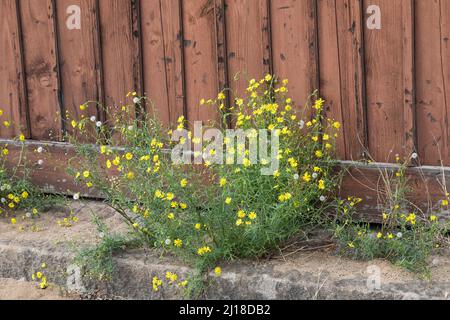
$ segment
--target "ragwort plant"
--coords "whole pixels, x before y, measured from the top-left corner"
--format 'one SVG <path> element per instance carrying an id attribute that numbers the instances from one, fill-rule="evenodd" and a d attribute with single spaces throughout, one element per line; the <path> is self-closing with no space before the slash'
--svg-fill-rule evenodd
<path id="1" fill-rule="evenodd" d="M 448 200 L 449 194 L 445 192 L 446 198 L 426 214 L 406 198 L 410 191 L 406 171 L 410 160 L 400 163 L 400 157 L 396 156 L 398 168 L 394 170 L 380 169 L 382 188 L 377 191 L 383 210 L 380 227 L 357 221 L 354 216 L 361 199 L 350 197 L 345 200 L 338 201 L 336 211 L 336 219 L 334 225 L 334 233 L 338 243 L 340 253 L 352 258 L 366 260 L 381 258 L 429 278 L 429 266 L 428 259 L 433 250 L 448 245 L 448 235 L 449 226 L 445 219 L 438 219 L 443 209 L 448 209 Z M 416 158 L 415 153 L 412 158 Z"/>
<path id="2" fill-rule="evenodd" d="M 231 105 L 226 104 L 228 91 L 220 92 L 216 99 L 200 100 L 200 108 L 217 110 L 220 115 L 220 122 L 208 124 L 223 131 L 231 122 L 234 129 L 269 129 L 274 134 L 279 134 L 279 149 L 276 155 L 280 168 L 271 175 L 262 175 L 260 169 L 267 165 L 267 159 L 261 159 L 256 165 L 249 160 L 248 143 L 237 143 L 224 138 L 224 147 L 230 154 L 243 156 L 242 164 L 216 164 L 210 161 L 210 156 L 222 151 L 204 147 L 198 156 L 205 158 L 202 165 L 175 165 L 163 150 L 173 148 L 177 143 L 171 141 L 172 133 L 188 128 L 189 124 L 181 114 L 174 128 L 165 128 L 158 120 L 147 99 L 134 93 L 129 93 L 130 104 L 108 113 L 109 122 L 101 122 L 94 118 L 67 119 L 76 132 L 67 138 L 75 145 L 78 157 L 74 159 L 71 171 L 79 183 L 102 194 L 106 203 L 117 210 L 131 226 L 135 234 L 162 251 L 179 257 L 197 270 L 192 282 L 196 283 L 212 269 L 217 276 L 221 274 L 220 261 L 262 256 L 293 236 L 305 236 L 311 230 L 326 221 L 329 203 L 339 179 L 334 170 L 333 147 L 341 124 L 323 117 L 323 100 L 313 93 L 304 108 L 295 108 L 292 99 L 288 97 L 287 80 L 279 81 L 269 74 L 260 80 L 250 80 L 244 97 L 236 97 Z M 187 280 L 181 281 L 175 273 L 168 271 L 166 277 L 169 283 L 183 287 L 189 285 Z M 187 139 L 194 145 L 202 142 L 189 131 L 178 143 L 183 144 Z M 159 290 L 164 281 L 155 275 L 152 284 L 155 291 Z M 94 101 L 81 105 L 82 110 L 101 106 Z M 85 135 L 90 135 L 95 144 L 82 143 L 79 138 L 86 139 Z"/>
<path id="3" fill-rule="evenodd" d="M 21 220 L 31 219 L 35 220 L 41 212 L 53 206 L 63 203 L 63 198 L 57 196 L 45 194 L 30 182 L 30 175 L 39 163 L 31 164 L 28 160 L 29 148 L 26 144 L 24 134 L 20 134 L 9 144 L 3 144 L 0 148 L 0 216 L 9 219 L 12 225 L 19 225 Z M 15 125 L 10 120 L 3 120 L 2 125 L 8 128 Z M 32 151 L 43 155 L 45 152 L 44 147 L 38 147 Z M 39 231 L 39 227 L 34 223 L 31 223 L 30 231 Z M 0 108 L 0 117 L 3 117 L 3 112 Z M 18 227 L 23 230 L 26 228 L 22 225 Z"/>

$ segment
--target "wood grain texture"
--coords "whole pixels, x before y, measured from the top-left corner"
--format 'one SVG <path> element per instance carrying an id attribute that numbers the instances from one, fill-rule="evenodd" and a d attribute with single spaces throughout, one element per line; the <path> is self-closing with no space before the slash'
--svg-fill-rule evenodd
<path id="1" fill-rule="evenodd" d="M 450 32 L 450 0 L 251 0 L 246 1 L 228 0 L 3 0 L 0 7 L 1 18 L 0 109 L 18 125 L 13 128 L 0 127 L 0 136 L 12 137 L 23 131 L 28 138 L 40 140 L 60 140 L 63 124 L 60 113 L 66 110 L 75 117 L 81 116 L 78 104 L 90 99 L 104 101 L 112 112 L 122 105 L 132 103 L 125 96 L 130 91 L 147 92 L 164 123 L 173 123 L 183 113 L 189 120 L 218 121 L 217 109 L 199 106 L 200 98 L 214 98 L 221 88 L 231 87 L 231 100 L 244 91 L 247 79 L 260 77 L 269 72 L 290 80 L 289 89 L 300 111 L 309 92 L 317 88 L 326 100 L 326 115 L 343 123 L 338 143 L 338 158 L 356 160 L 366 156 L 366 150 L 378 161 L 392 162 L 395 154 L 406 155 L 415 150 L 419 152 L 421 164 L 450 164 L 449 98 L 450 86 L 449 44 Z M 82 30 L 68 30 L 65 25 L 68 5 L 80 5 L 82 17 Z M 378 5 L 381 9 L 382 30 L 370 30 L 365 26 L 370 14 L 366 12 L 369 5 Z M 103 120 L 107 117 L 94 108 L 84 115 L 96 115 Z M 238 72 L 242 81 L 232 81 Z M 130 118 L 136 115 L 135 108 L 130 109 Z"/>
<path id="2" fill-rule="evenodd" d="M 23 69 L 23 51 L 21 45 L 21 36 L 17 2 L 16 0 L 6 0 L 0 2 L 0 17 L 2 17 L 0 24 L 0 55 L 2 58 L 0 60 L 0 108 L 3 114 L 0 118 L 0 136 L 10 138 L 22 133 L 28 138 L 30 137 L 26 97 Z M 11 127 L 4 127 L 3 121 L 11 121 Z"/>
<path id="3" fill-rule="evenodd" d="M 142 94 L 142 82 L 140 54 L 140 34 L 139 29 L 137 0 L 130 1 L 114 0 L 103 0 L 99 1 L 100 7 L 100 20 L 103 70 L 104 80 L 104 89 L 105 103 L 109 110 L 111 118 L 114 118 L 113 114 L 122 105 L 131 103 L 130 99 L 126 98 L 127 93 L 134 91 Z M 130 115 L 134 114 L 134 110 L 130 110 Z"/>
<path id="4" fill-rule="evenodd" d="M 416 53 L 417 112 L 418 150 L 422 164 L 438 165 L 442 162 L 446 166 L 450 165 L 449 128 L 450 94 L 450 0 L 417 0 L 416 5 Z"/>
<path id="5" fill-rule="evenodd" d="M 178 117 L 184 114 L 183 69 L 181 13 L 180 0 L 173 0 L 163 1 L 141 1 L 142 46 L 143 50 L 144 78 L 145 85 L 144 90 L 154 104 L 155 111 L 162 122 L 166 124 L 175 123 Z"/>
<path id="6" fill-rule="evenodd" d="M 272 38 L 273 72 L 280 77 L 289 79 L 289 87 L 290 93 L 297 107 L 302 109 L 308 97 L 314 90 L 319 89 L 319 65 L 317 34 L 317 8 L 315 0 L 273 0 L 271 3 L 271 26 Z"/>
<path id="7" fill-rule="evenodd" d="M 226 35 L 227 29 L 225 15 L 225 0 L 214 0 L 214 14 L 215 18 L 214 22 L 215 26 L 215 35 L 216 53 L 217 85 L 220 91 L 228 88 L 228 76 L 227 53 L 227 46 Z M 229 103 L 227 100 L 227 106 Z"/>
<path id="8" fill-rule="evenodd" d="M 341 81 L 341 64 L 340 45 L 339 40 L 342 35 L 338 33 L 338 20 L 336 2 L 335 0 L 318 0 L 318 16 L 323 17 L 329 17 L 326 19 L 319 19 L 318 29 L 320 70 L 320 95 L 326 99 L 325 108 L 325 114 L 328 119 L 333 119 L 340 122 L 344 127 L 349 124 L 343 121 L 344 117 L 342 99 L 343 94 Z M 341 159 L 346 159 L 345 135 L 340 134 L 336 140 L 337 156 Z"/>
<path id="9" fill-rule="evenodd" d="M 30 118 L 30 126 L 31 138 L 37 140 L 60 140 L 62 131 L 61 114 L 61 107 L 59 97 L 59 87 L 57 49 L 57 41 L 55 21 L 55 13 L 54 2 L 50 0 L 20 0 L 20 16 L 23 40 L 24 56 L 24 65 L 26 73 L 27 95 Z"/>
<path id="10" fill-rule="evenodd" d="M 392 164 L 375 163 L 368 165 L 351 162 L 343 162 L 340 167 L 344 169 L 346 173 L 340 188 L 340 194 L 342 197 L 355 196 L 364 199 L 358 209 L 358 213 L 362 220 L 380 223 L 382 221 L 383 203 L 383 198 L 386 193 L 386 187 L 383 183 L 382 175 L 386 177 L 394 175 L 399 168 L 399 166 Z M 449 168 L 443 168 L 435 166 L 424 166 L 420 167 L 412 167 L 407 169 L 405 174 L 410 190 L 405 197 L 425 214 L 436 213 L 436 208 L 439 208 L 441 200 L 445 198 L 445 193 L 444 188 L 448 189 L 450 185 L 449 179 L 444 178 L 449 176 L 450 172 Z M 449 212 L 443 213 L 450 218 Z"/>
<path id="11" fill-rule="evenodd" d="M 101 61 L 100 35 L 98 23 L 98 9 L 96 0 L 59 0 L 57 3 L 57 10 L 59 45 L 59 59 L 60 65 L 61 85 L 64 107 L 67 115 L 72 119 L 79 119 L 83 116 L 87 117 L 94 116 L 98 119 L 105 120 L 105 115 L 102 108 L 98 107 L 94 104 L 90 104 L 87 110 L 83 111 L 78 106 L 88 101 L 94 101 L 103 102 L 102 74 Z M 81 29 L 68 29 L 67 22 L 73 11 L 67 12 L 71 5 L 77 5 L 81 10 Z M 73 133 L 72 126 L 67 125 L 66 129 L 69 133 Z"/>
<path id="12" fill-rule="evenodd" d="M 185 75 L 186 89 L 187 117 L 190 122 L 199 121 L 203 121 L 204 123 L 213 122 L 217 123 L 219 119 L 218 110 L 210 106 L 200 106 L 200 100 L 203 98 L 216 98 L 218 91 L 218 77 L 216 63 L 217 52 L 215 21 L 215 4 L 213 0 L 203 0 L 195 1 L 183 0 L 183 22 L 184 44 Z"/>
<path id="13" fill-rule="evenodd" d="M 271 72 L 271 52 L 270 33 L 269 2 L 266 0 L 244 1 L 234 0 L 226 0 L 226 18 L 227 32 L 226 36 L 228 52 L 227 56 L 228 60 L 228 72 L 230 80 L 231 98 L 244 95 L 247 83 L 250 79 L 257 78 L 261 78 L 266 74 Z"/>
<path id="14" fill-rule="evenodd" d="M 381 8 L 382 20 L 381 29 L 370 30 L 365 28 L 366 85 L 368 126 L 373 133 L 369 135 L 369 150 L 371 155 L 376 161 L 385 162 L 393 161 L 395 155 L 408 156 L 414 149 L 414 92 L 413 69 L 414 65 L 413 52 L 413 13 L 411 0 L 399 1 L 379 0 L 377 1 L 364 1 L 365 9 L 370 5 L 377 5 Z M 366 14 L 367 19 L 370 14 Z"/>
<path id="15" fill-rule="evenodd" d="M 338 155 L 341 159 L 347 159 L 358 160 L 364 157 L 367 144 L 367 131 L 365 89 L 364 56 L 363 21 L 363 9 L 361 0 L 318 0 L 319 26 L 320 87 L 320 93 L 326 100 L 326 115 L 342 123 L 342 131 L 337 141 Z"/>
<path id="16" fill-rule="evenodd" d="M 58 142 L 44 142 L 27 141 L 26 146 L 28 150 L 27 162 L 34 170 L 31 176 L 31 181 L 46 192 L 59 193 L 69 195 L 80 192 L 83 197 L 101 198 L 100 194 L 93 189 L 89 189 L 74 182 L 74 178 L 67 174 L 66 168 L 71 160 L 72 165 L 76 165 L 76 155 L 74 149 L 70 144 Z M 345 170 L 343 182 L 339 190 L 340 196 L 345 198 L 349 196 L 361 197 L 363 201 L 358 207 L 358 215 L 363 221 L 381 223 L 383 209 L 382 202 L 378 197 L 377 189 L 382 193 L 385 188 L 381 182 L 380 175 L 392 175 L 398 169 L 398 165 L 376 163 L 369 165 L 348 161 L 339 163 L 336 170 Z M 425 166 L 420 168 L 410 168 L 405 172 L 412 191 L 407 194 L 408 199 L 416 205 L 426 214 L 430 214 L 430 208 L 437 205 L 444 195 L 443 186 L 450 190 L 450 181 L 442 178 L 450 176 L 450 169 L 430 166 Z M 11 167 L 16 163 L 21 149 L 21 145 L 11 140 L 0 140 L 0 147 L 7 144 L 10 151 L 6 164 Z M 39 145 L 45 149 L 44 155 L 33 152 Z M 44 160 L 42 165 L 36 164 L 40 159 Z M 445 216 L 450 217 L 449 213 L 444 212 Z M 205 178 L 205 183 L 212 182 Z"/>

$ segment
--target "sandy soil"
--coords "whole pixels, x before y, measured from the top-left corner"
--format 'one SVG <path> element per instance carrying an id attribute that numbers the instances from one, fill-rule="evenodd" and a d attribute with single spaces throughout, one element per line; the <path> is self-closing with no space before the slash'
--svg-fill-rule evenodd
<path id="1" fill-rule="evenodd" d="M 0 278 L 0 300 L 74 300 L 74 299 L 78 301 L 79 297 L 75 295 L 70 295 L 66 293 L 59 288 L 51 285 L 45 290 L 39 289 L 37 284 L 29 282 L 18 280 Z"/>

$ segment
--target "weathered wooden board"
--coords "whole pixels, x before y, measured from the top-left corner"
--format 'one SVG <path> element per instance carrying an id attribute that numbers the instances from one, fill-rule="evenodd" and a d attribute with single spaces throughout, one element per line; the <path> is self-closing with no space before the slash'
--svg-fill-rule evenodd
<path id="1" fill-rule="evenodd" d="M 95 116 L 97 119 L 104 120 L 105 116 L 102 108 L 98 108 L 95 103 L 90 104 L 88 109 L 82 111 L 79 106 L 88 101 L 103 102 L 102 89 L 102 77 L 100 35 L 98 23 L 98 12 L 97 1 L 93 0 L 59 0 L 57 3 L 57 11 L 59 46 L 59 57 L 61 81 L 62 99 L 63 105 L 67 115 L 72 119 L 80 119 L 83 115 L 88 117 Z M 65 128 L 69 133 L 73 133 L 73 127 L 67 124 Z M 88 136 L 84 139 L 89 141 Z M 76 26 L 79 22 L 79 28 Z"/>
<path id="2" fill-rule="evenodd" d="M 30 118 L 30 124 L 31 138 L 38 140 L 60 140 L 62 131 L 61 110 L 59 92 L 60 89 L 59 82 L 57 48 L 57 40 L 55 20 L 55 11 L 54 2 L 50 0 L 23 0 L 19 2 L 20 4 L 20 15 L 23 41 L 24 55 L 24 64 L 26 75 L 27 96 Z"/>
<path id="3" fill-rule="evenodd" d="M 66 172 L 70 159 L 76 156 L 72 145 L 61 142 L 47 142 L 27 141 L 26 146 L 27 150 L 26 155 L 27 166 L 31 169 L 31 181 L 43 190 L 47 192 L 65 194 L 70 195 L 80 191 L 87 196 L 91 195 L 87 189 L 80 190 L 80 186 L 75 184 L 73 178 Z M 8 145 L 9 154 L 6 158 L 6 165 L 11 168 L 17 165 L 19 160 L 22 147 L 20 143 L 15 143 L 14 141 L 0 140 L 0 145 Z M 36 152 L 38 147 L 42 147 L 44 151 L 41 153 Z M 42 159 L 42 164 L 37 163 Z"/>
<path id="4" fill-rule="evenodd" d="M 234 0 L 227 0 L 225 13 L 227 31 L 226 36 L 228 52 L 227 56 L 228 60 L 228 70 L 232 100 L 236 97 L 243 96 L 247 87 L 247 82 L 253 78 L 261 78 L 266 74 L 271 72 L 271 49 L 270 36 L 269 1 L 265 0 L 246 1 Z"/>
<path id="5" fill-rule="evenodd" d="M 190 122 L 201 121 L 205 124 L 211 121 L 219 121 L 218 110 L 210 106 L 200 106 L 200 100 L 203 98 L 207 99 L 216 97 L 219 90 L 218 85 L 218 77 L 216 65 L 217 49 L 217 41 L 215 23 L 215 1 L 209 0 L 200 0 L 198 1 L 182 0 L 183 12 L 183 38 L 185 69 L 185 81 L 187 112 L 187 117 Z"/>
<path id="6" fill-rule="evenodd" d="M 450 0 L 417 0 L 416 5 L 416 18 L 415 22 L 416 32 L 416 72 L 417 94 L 417 118 L 418 149 L 422 164 L 439 165 L 443 162 L 446 166 L 450 166 L 450 133 L 449 129 L 450 93 Z"/>
<path id="7" fill-rule="evenodd" d="M 214 22 L 215 28 L 216 61 L 217 83 L 218 89 L 221 91 L 225 89 L 229 89 L 228 78 L 227 50 L 227 46 L 226 33 L 227 33 L 225 17 L 225 0 L 214 0 L 214 14 L 215 18 Z M 227 95 L 226 104 L 229 105 L 229 95 Z"/>
<path id="8" fill-rule="evenodd" d="M 314 90 L 319 89 L 319 63 L 317 33 L 317 6 L 315 0 L 304 0 L 300 1 L 292 0 L 273 0 L 271 3 L 271 23 L 273 66 L 273 72 L 280 77 L 289 79 L 289 94 L 294 100 L 297 107 L 302 109 L 308 97 Z M 311 112 L 305 115 L 307 118 Z"/>
<path id="9" fill-rule="evenodd" d="M 326 100 L 326 116 L 341 122 L 342 126 L 341 132 L 337 140 L 337 153 L 340 159 L 349 159 L 358 160 L 364 157 L 364 152 L 367 145 L 366 107 L 364 93 L 365 80 L 364 75 L 364 58 L 362 12 L 362 2 L 357 0 L 318 0 L 318 17 L 328 17 L 319 19 L 319 46 L 320 68 L 320 93 Z"/>
<path id="10" fill-rule="evenodd" d="M 16 0 L 6 0 L 0 2 L 0 15 L 1 19 L 0 24 L 0 107 L 3 114 L 0 118 L 0 137 L 11 138 L 22 133 L 28 138 L 30 137 L 23 69 L 23 51 L 21 47 L 21 39 L 20 24 L 18 18 L 18 9 Z M 8 121 L 12 124 L 8 127 L 3 125 L 3 121 Z"/>
<path id="11" fill-rule="evenodd" d="M 104 93 L 105 103 L 109 111 L 110 121 L 114 116 L 114 112 L 120 107 L 131 103 L 131 99 L 126 97 L 127 93 L 135 91 L 142 94 L 142 80 L 140 42 L 139 13 L 138 0 L 129 1 L 117 0 L 101 0 L 99 3 L 102 54 Z M 130 116 L 133 117 L 134 111 L 130 110 Z"/>
<path id="12" fill-rule="evenodd" d="M 369 136 L 369 150 L 372 157 L 378 162 L 392 162 L 396 154 L 401 156 L 410 154 L 415 148 L 415 127 L 414 112 L 415 104 L 414 100 L 415 92 L 413 77 L 414 60 L 413 55 L 414 32 L 413 23 L 414 17 L 412 0 L 397 1 L 381 0 L 363 2 L 366 9 L 371 5 L 378 5 L 381 11 L 381 29 L 375 29 L 365 28 L 365 59 L 367 112 L 368 126 L 372 132 Z M 367 20 L 374 13 L 366 13 Z"/>
<path id="13" fill-rule="evenodd" d="M 382 175 L 392 175 L 400 168 L 394 164 L 387 164 L 375 163 L 368 165 L 349 162 L 343 162 L 341 167 L 346 169 L 346 174 L 340 187 L 340 193 L 342 197 L 353 196 L 359 197 L 363 199 L 358 211 L 364 220 L 375 222 L 382 222 L 383 200 L 381 197 L 387 188 L 383 182 Z M 450 187 L 450 172 L 449 168 L 433 166 L 425 166 L 421 167 L 411 167 L 406 170 L 406 176 L 410 190 L 407 195 L 408 200 L 418 208 L 425 214 L 430 214 L 432 208 L 437 209 L 440 205 L 440 201 L 446 198 L 445 193 Z"/>
<path id="14" fill-rule="evenodd" d="M 47 192 L 53 192 L 71 195 L 76 192 L 80 192 L 84 196 L 96 198 L 101 196 L 94 190 L 81 187 L 75 184 L 72 177 L 68 175 L 67 170 L 70 159 L 74 159 L 75 155 L 73 147 L 69 144 L 57 142 L 48 142 L 48 143 L 28 141 L 26 144 L 28 149 L 27 158 L 29 164 L 33 167 L 34 171 L 31 177 L 33 182 Z M 378 195 L 386 189 L 381 178 L 381 174 L 391 174 L 398 170 L 398 165 L 373 163 L 369 165 L 349 161 L 342 162 L 339 168 L 345 170 L 346 173 L 339 191 L 341 197 L 355 196 L 363 199 L 358 212 L 364 220 L 372 222 L 380 222 L 383 208 Z M 421 168 L 409 168 L 406 172 L 411 190 L 408 195 L 408 199 L 426 213 L 433 207 L 439 206 L 439 201 L 445 198 L 444 188 L 450 189 L 450 169 L 430 166 L 425 166 Z M 21 145 L 10 140 L 0 140 L 0 145 L 8 144 L 9 153 L 7 165 L 14 165 L 17 161 Z M 38 153 L 33 151 L 40 146 L 44 148 L 44 153 Z M 38 160 L 43 160 L 42 166 L 38 164 Z M 77 162 L 72 160 L 72 164 Z"/>
<path id="15" fill-rule="evenodd" d="M 181 12 L 181 4 L 180 0 L 141 1 L 141 11 L 142 37 L 144 90 L 154 105 L 155 111 L 162 122 L 166 124 L 175 123 L 178 117 L 184 114 L 183 69 L 182 35 Z"/>

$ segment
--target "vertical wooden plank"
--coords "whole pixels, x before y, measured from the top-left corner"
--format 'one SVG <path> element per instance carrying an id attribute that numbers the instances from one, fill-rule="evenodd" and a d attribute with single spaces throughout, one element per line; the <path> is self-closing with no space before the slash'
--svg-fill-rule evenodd
<path id="1" fill-rule="evenodd" d="M 183 65 L 181 18 L 180 0 L 171 0 L 163 1 L 141 1 L 142 37 L 145 91 L 154 104 L 155 110 L 161 121 L 166 124 L 175 123 L 179 116 L 184 114 L 183 77 L 182 69 Z"/>
<path id="2" fill-rule="evenodd" d="M 403 118 L 404 128 L 403 134 L 405 139 L 404 143 L 406 150 L 406 157 L 417 150 L 416 112 L 416 98 L 415 75 L 415 28 L 414 24 L 415 14 L 415 7 L 414 0 L 404 0 L 402 3 L 402 42 L 403 64 L 403 104 L 404 120 Z"/>
<path id="3" fill-rule="evenodd" d="M 217 78 L 218 83 L 217 83 L 219 90 L 223 90 L 228 88 L 228 82 L 227 53 L 226 31 L 227 32 L 225 17 L 225 0 L 214 0 L 215 29 L 216 41 L 215 39 L 216 47 Z"/>
<path id="4" fill-rule="evenodd" d="M 24 59 L 30 118 L 31 138 L 38 140 L 60 140 L 62 130 L 61 117 L 61 108 L 59 98 L 59 87 L 56 37 L 55 18 L 55 9 L 51 0 L 23 0 L 19 2 L 20 4 L 20 14 L 23 37 Z"/>
<path id="5" fill-rule="evenodd" d="M 126 98 L 127 93 L 131 91 L 142 93 L 142 82 L 140 52 L 140 35 L 139 28 L 137 0 L 128 1 L 116 0 L 99 0 L 100 10 L 100 19 L 104 84 L 105 103 L 112 114 L 124 104 L 131 103 Z M 134 110 L 130 110 L 130 115 L 133 115 Z"/>
<path id="6" fill-rule="evenodd" d="M 89 116 L 96 116 L 97 119 L 104 120 L 105 117 L 102 111 L 93 104 L 85 111 L 81 111 L 79 106 L 86 101 L 103 101 L 102 90 L 100 36 L 98 26 L 98 9 L 96 0 L 59 0 L 57 3 L 57 12 L 58 24 L 60 73 L 61 77 L 61 86 L 64 108 L 71 119 L 80 119 L 82 115 Z M 76 11 L 70 10 L 73 5 L 80 7 L 80 29 L 69 29 L 67 22 Z M 72 126 L 66 126 L 67 132 L 73 132 Z"/>
<path id="7" fill-rule="evenodd" d="M 382 28 L 373 30 L 365 29 L 366 83 L 368 125 L 370 129 L 369 146 L 371 155 L 376 161 L 383 162 L 393 161 L 396 154 L 407 156 L 414 148 L 414 123 L 413 110 L 414 100 L 413 75 L 413 55 L 412 0 L 400 1 L 378 0 L 376 1 L 364 1 L 365 9 L 370 5 L 377 5 L 381 8 L 382 20 Z"/>
<path id="8" fill-rule="evenodd" d="M 325 114 L 328 119 L 334 119 L 343 125 L 347 125 L 344 121 L 342 98 L 343 93 L 341 83 L 341 60 L 339 43 L 342 35 L 338 33 L 338 22 L 336 0 L 318 0 L 318 28 L 319 50 L 320 72 L 320 93 L 326 99 L 325 108 Z M 341 159 L 346 159 L 345 139 L 345 135 L 340 134 L 337 139 L 336 145 L 337 149 L 337 156 Z"/>
<path id="9" fill-rule="evenodd" d="M 143 62 L 144 90 L 146 94 L 150 99 L 154 105 L 156 114 L 161 121 L 166 124 L 170 123 L 170 110 L 168 98 L 167 85 L 166 62 L 168 58 L 165 53 L 165 45 L 164 32 L 162 20 L 163 20 L 161 9 L 161 0 L 155 1 L 141 1 L 142 27 L 142 44 Z"/>
<path id="10" fill-rule="evenodd" d="M 182 5 L 181 0 L 171 0 L 167 1 L 161 1 L 162 22 L 164 33 L 165 60 L 167 88 L 170 113 L 171 117 L 170 118 L 171 123 L 175 123 L 179 116 L 183 115 L 187 117 L 185 100 L 184 73 L 183 29 L 182 20 Z"/>
<path id="11" fill-rule="evenodd" d="M 200 106 L 200 100 L 203 98 L 216 98 L 218 90 L 218 80 L 216 54 L 217 47 L 216 40 L 214 0 L 201 0 L 197 1 L 183 0 L 183 19 L 184 47 L 186 90 L 187 117 L 190 122 L 199 121 L 218 121 L 218 110 L 208 106 Z"/>
<path id="12" fill-rule="evenodd" d="M 444 165 L 449 166 L 450 162 L 449 134 L 450 88 L 450 0 L 416 0 L 416 7 L 416 55 L 417 110 L 418 146 L 419 155 L 422 163 L 430 165 L 440 165 L 442 160 Z"/>
<path id="13" fill-rule="evenodd" d="M 359 160 L 364 157 L 365 150 L 368 146 L 367 137 L 366 105 L 365 96 L 364 49 L 363 24 L 363 8 L 361 0 L 319 0 L 319 44 L 320 66 L 320 89 L 327 102 L 326 107 L 327 116 L 334 118 L 342 123 L 341 135 L 338 140 L 338 155 L 349 160 Z"/>
<path id="14" fill-rule="evenodd" d="M 307 98 L 315 89 L 319 89 L 319 74 L 318 61 L 317 38 L 317 9 L 316 0 L 275 0 L 271 1 L 272 41 L 273 65 L 275 74 L 282 78 L 289 78 L 289 83 L 290 95 L 295 101 L 297 105 L 302 105 L 306 102 Z"/>
<path id="15" fill-rule="evenodd" d="M 227 32 L 226 37 L 227 45 L 228 71 L 230 79 L 230 88 L 232 93 L 232 97 L 243 95 L 247 86 L 247 81 L 253 78 L 261 78 L 267 73 L 271 73 L 271 52 L 270 33 L 269 2 L 266 0 L 242 1 L 238 0 L 226 0 L 226 16 Z M 239 80 L 233 81 L 234 77 Z"/>
<path id="16" fill-rule="evenodd" d="M 0 118 L 0 137 L 5 138 L 11 138 L 23 132 L 28 139 L 30 137 L 28 119 L 24 78 L 23 72 L 22 53 L 20 27 L 17 4 L 17 0 L 5 0 L 0 2 L 0 16 L 2 19 L 0 22 L 0 55 L 2 58 L 0 60 L 0 108 L 3 114 Z M 3 125 L 3 121 L 8 121 L 12 122 L 11 126 L 8 128 Z"/>

